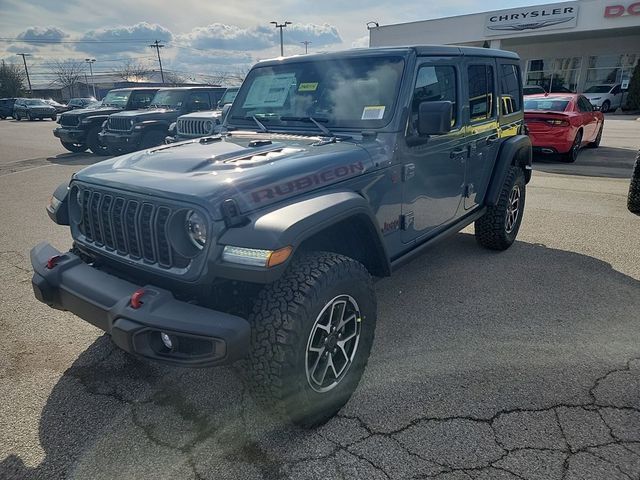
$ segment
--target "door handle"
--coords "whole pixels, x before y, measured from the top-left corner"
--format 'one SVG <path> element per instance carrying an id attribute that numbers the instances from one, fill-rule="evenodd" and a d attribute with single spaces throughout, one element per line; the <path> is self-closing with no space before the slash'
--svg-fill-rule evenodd
<path id="1" fill-rule="evenodd" d="M 452 159 L 465 153 L 466 151 L 466 149 L 461 147 L 457 147 L 459 148 L 456 148 L 450 152 L 450 158 L 452 158 Z"/>
<path id="2" fill-rule="evenodd" d="M 487 145 L 490 145 L 498 141 L 500 137 L 496 134 L 487 137 L 486 142 Z"/>

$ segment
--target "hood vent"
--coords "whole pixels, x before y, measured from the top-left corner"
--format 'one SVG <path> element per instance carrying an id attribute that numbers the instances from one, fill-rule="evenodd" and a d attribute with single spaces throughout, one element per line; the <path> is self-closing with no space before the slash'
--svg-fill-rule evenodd
<path id="1" fill-rule="evenodd" d="M 253 148 L 265 146 L 273 144 L 271 140 L 254 140 L 250 142 L 249 141 L 248 147 Z"/>

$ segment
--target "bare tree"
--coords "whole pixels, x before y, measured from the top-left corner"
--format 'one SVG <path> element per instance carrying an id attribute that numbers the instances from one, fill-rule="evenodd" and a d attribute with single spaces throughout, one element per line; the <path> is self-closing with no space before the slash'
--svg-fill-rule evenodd
<path id="1" fill-rule="evenodd" d="M 153 70 L 141 63 L 130 61 L 123 63 L 121 67 L 114 69 L 114 73 L 125 81 L 138 82 L 148 79 L 147 78 L 152 71 Z"/>
<path id="2" fill-rule="evenodd" d="M 235 85 L 239 85 L 243 82 L 251 67 L 252 66 L 246 65 L 248 66 L 239 66 L 234 69 L 226 74 L 226 79 L 225 77 L 226 83 Z"/>
<path id="3" fill-rule="evenodd" d="M 65 61 L 57 60 L 49 63 L 48 66 L 55 77 L 54 83 L 59 85 L 64 88 L 68 88 L 71 96 L 74 97 L 74 88 L 82 77 L 85 75 L 86 64 L 82 61 L 68 60 Z"/>
<path id="4" fill-rule="evenodd" d="M 0 97 L 19 97 L 23 95 L 25 91 L 24 86 L 25 78 L 26 78 L 24 70 L 21 66 L 14 64 L 7 64 L 3 61 L 0 67 Z"/>
<path id="5" fill-rule="evenodd" d="M 173 86 L 184 84 L 186 81 L 185 77 L 175 72 L 169 72 L 165 70 L 164 73 L 164 83 Z"/>

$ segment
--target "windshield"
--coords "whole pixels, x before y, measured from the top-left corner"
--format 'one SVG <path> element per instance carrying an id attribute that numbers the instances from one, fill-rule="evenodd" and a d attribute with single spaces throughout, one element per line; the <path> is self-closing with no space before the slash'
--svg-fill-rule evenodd
<path id="1" fill-rule="evenodd" d="M 392 117 L 404 66 L 402 57 L 363 57 L 328 60 L 285 63 L 273 66 L 257 67 L 250 72 L 230 110 L 229 123 L 255 127 L 254 116 L 271 129 L 278 126 L 292 126 L 317 129 L 309 126 L 309 117 L 330 127 L 359 128 L 378 128 L 387 124 Z"/>
<path id="2" fill-rule="evenodd" d="M 38 99 L 28 99 L 30 100 L 25 100 L 25 104 L 27 105 L 38 106 L 48 106 L 48 105 L 45 101 Z"/>
<path id="3" fill-rule="evenodd" d="M 238 93 L 239 89 L 237 88 L 235 89 L 227 89 L 219 103 L 222 105 L 233 103 Z"/>
<path id="4" fill-rule="evenodd" d="M 596 85 L 589 88 L 584 92 L 587 93 L 608 93 L 611 89 L 612 87 L 608 85 Z"/>
<path id="5" fill-rule="evenodd" d="M 560 112 L 566 109 L 571 99 L 566 97 L 554 98 L 547 97 L 545 98 L 526 99 L 524 103 L 524 109 L 531 111 L 556 111 Z"/>
<path id="6" fill-rule="evenodd" d="M 119 108 L 125 108 L 127 104 L 129 96 L 131 95 L 131 90 L 123 90 L 121 91 L 110 91 L 102 100 L 102 105 L 107 106 L 111 106 Z"/>
<path id="7" fill-rule="evenodd" d="M 185 96 L 186 92 L 181 90 L 167 90 L 165 91 L 158 91 L 151 102 L 151 107 L 161 107 L 174 109 L 178 109 L 182 106 Z"/>

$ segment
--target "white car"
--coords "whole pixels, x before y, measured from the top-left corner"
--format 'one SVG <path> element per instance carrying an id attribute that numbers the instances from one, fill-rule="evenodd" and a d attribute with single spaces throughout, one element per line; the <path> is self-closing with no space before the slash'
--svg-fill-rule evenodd
<path id="1" fill-rule="evenodd" d="M 623 92 L 620 84 L 600 84 L 598 85 L 593 85 L 584 91 L 584 95 L 590 102 L 594 106 L 604 113 L 622 106 L 623 98 Z"/>

